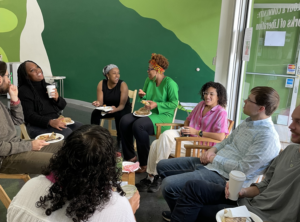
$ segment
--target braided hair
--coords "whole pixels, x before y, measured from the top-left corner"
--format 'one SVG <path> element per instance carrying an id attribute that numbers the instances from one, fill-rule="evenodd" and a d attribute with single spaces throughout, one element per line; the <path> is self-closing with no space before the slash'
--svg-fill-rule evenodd
<path id="1" fill-rule="evenodd" d="M 29 87 L 33 93 L 34 97 L 34 110 L 38 112 L 37 113 L 41 115 L 44 107 L 39 95 L 32 83 L 26 71 L 26 63 L 29 62 L 33 63 L 39 67 L 40 69 L 40 66 L 34 62 L 29 60 L 27 60 L 20 65 L 17 71 L 18 75 L 18 88 L 23 87 L 21 86 L 25 85 Z M 44 78 L 41 82 L 42 86 L 45 90 L 46 92 L 47 88 L 46 90 L 47 83 L 45 81 L 45 79 Z M 59 112 L 60 110 L 55 106 L 53 106 L 56 111 Z"/>

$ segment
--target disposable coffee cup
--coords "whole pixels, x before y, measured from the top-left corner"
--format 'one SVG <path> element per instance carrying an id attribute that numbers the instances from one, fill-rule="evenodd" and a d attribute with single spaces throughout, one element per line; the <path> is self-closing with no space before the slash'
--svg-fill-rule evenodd
<path id="1" fill-rule="evenodd" d="M 238 194 L 242 188 L 242 186 L 244 182 L 246 179 L 246 175 L 242 172 L 233 170 L 233 171 L 230 172 L 229 177 L 229 199 L 235 201 L 237 200 L 239 196 Z"/>
<path id="2" fill-rule="evenodd" d="M 48 85 L 46 86 L 49 98 L 53 98 L 51 95 L 51 93 L 55 91 L 54 89 L 57 87 L 54 85 Z"/>

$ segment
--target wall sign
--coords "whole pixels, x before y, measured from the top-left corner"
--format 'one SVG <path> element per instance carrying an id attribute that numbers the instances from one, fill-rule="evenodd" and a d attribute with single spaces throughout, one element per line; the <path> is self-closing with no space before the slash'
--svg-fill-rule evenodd
<path id="1" fill-rule="evenodd" d="M 294 79 L 291 78 L 287 78 L 286 81 L 285 87 L 288 88 L 293 88 Z"/>
<path id="2" fill-rule="evenodd" d="M 296 68 L 295 64 L 288 64 L 287 69 L 287 74 L 295 74 L 295 70 Z"/>

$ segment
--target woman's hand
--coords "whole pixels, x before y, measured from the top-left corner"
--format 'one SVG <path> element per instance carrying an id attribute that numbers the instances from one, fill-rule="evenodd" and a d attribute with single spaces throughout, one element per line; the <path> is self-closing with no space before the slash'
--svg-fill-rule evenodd
<path id="1" fill-rule="evenodd" d="M 138 94 L 140 98 L 142 98 L 147 94 L 141 89 L 140 88 Z"/>
<path id="2" fill-rule="evenodd" d="M 94 105 L 95 107 L 99 107 L 101 105 L 99 101 L 95 101 L 91 104 Z"/>
<path id="3" fill-rule="evenodd" d="M 59 130 L 62 131 L 62 129 L 68 128 L 66 127 L 66 123 L 64 123 L 62 118 L 58 119 L 56 119 L 50 120 L 49 125 L 54 128 Z"/>
<path id="4" fill-rule="evenodd" d="M 135 214 L 137 209 L 139 208 L 140 204 L 140 196 L 138 191 L 136 191 L 133 196 L 129 199 L 129 202 L 133 211 L 134 215 Z"/>
<path id="5" fill-rule="evenodd" d="M 52 98 L 56 101 L 58 100 L 59 96 L 59 95 L 56 88 L 50 93 Z"/>
<path id="6" fill-rule="evenodd" d="M 111 106 L 112 110 L 107 113 L 112 113 L 117 112 L 117 108 L 115 106 Z"/>
<path id="7" fill-rule="evenodd" d="M 145 108 L 151 110 L 157 107 L 157 103 L 153 101 L 148 101 L 150 100 L 146 101 L 150 104 L 149 105 L 145 105 Z"/>
<path id="8" fill-rule="evenodd" d="M 198 135 L 198 130 L 197 130 L 193 128 L 188 126 L 184 126 L 184 129 L 181 130 L 183 134 L 196 135 Z"/>

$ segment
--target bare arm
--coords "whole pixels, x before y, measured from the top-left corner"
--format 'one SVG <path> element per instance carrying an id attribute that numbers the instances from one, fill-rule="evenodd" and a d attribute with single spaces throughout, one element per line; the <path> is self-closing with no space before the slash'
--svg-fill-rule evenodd
<path id="1" fill-rule="evenodd" d="M 126 83 L 124 82 L 122 82 L 121 84 L 121 88 L 120 92 L 121 90 L 120 101 L 119 105 L 115 110 L 115 112 L 123 110 L 128 99 L 128 87 Z"/>
<path id="2" fill-rule="evenodd" d="M 258 188 L 255 186 L 251 186 L 247 188 L 242 188 L 240 192 L 239 193 L 239 198 L 243 198 L 244 197 L 248 198 L 252 198 L 256 196 L 260 193 Z M 225 198 L 228 199 L 230 193 L 229 192 L 229 182 L 226 183 L 225 192 Z"/>
<path id="3" fill-rule="evenodd" d="M 97 88 L 97 101 L 95 101 L 92 103 L 93 105 L 99 107 L 97 106 L 102 106 L 103 104 L 103 95 L 102 86 L 103 80 L 101 80 L 98 85 Z"/>
<path id="4" fill-rule="evenodd" d="M 203 137 L 205 137 L 221 141 L 225 139 L 225 133 L 220 133 L 204 132 L 203 130 Z M 199 136 L 199 131 L 198 134 Z"/>

